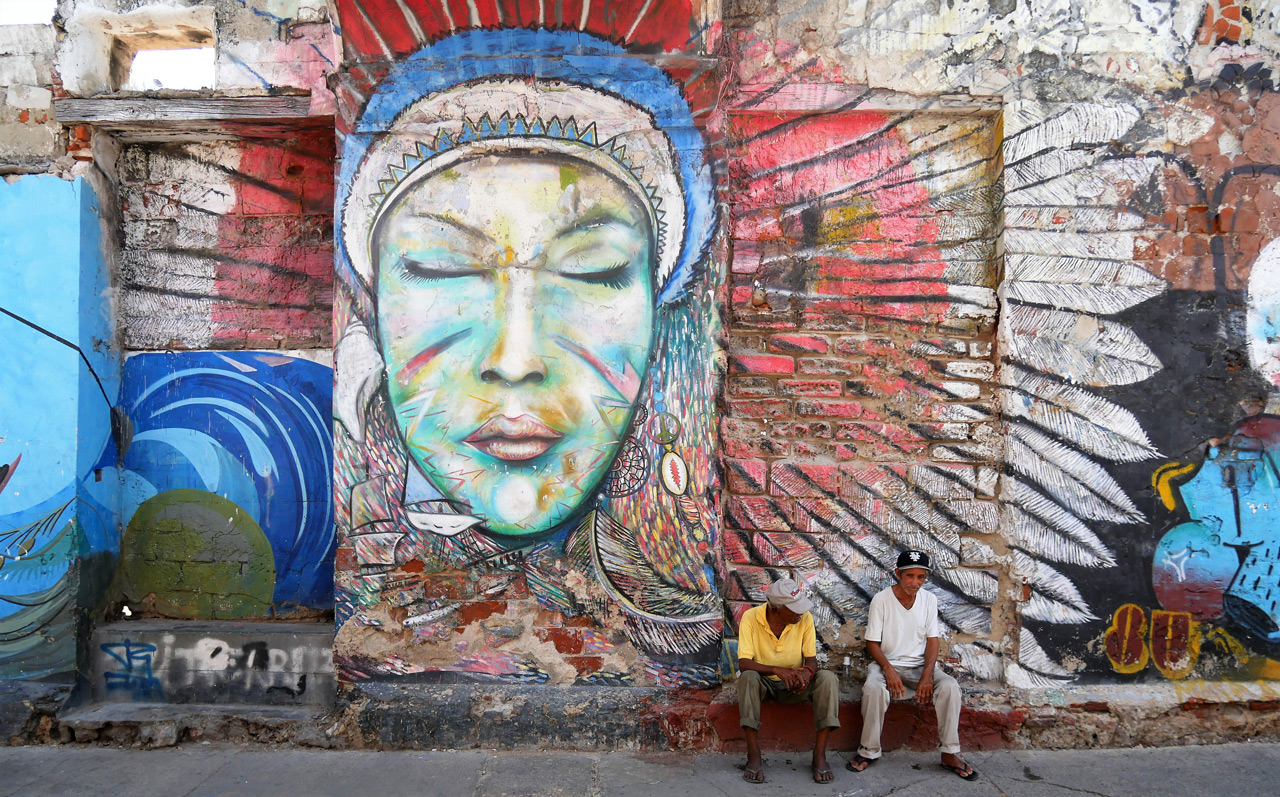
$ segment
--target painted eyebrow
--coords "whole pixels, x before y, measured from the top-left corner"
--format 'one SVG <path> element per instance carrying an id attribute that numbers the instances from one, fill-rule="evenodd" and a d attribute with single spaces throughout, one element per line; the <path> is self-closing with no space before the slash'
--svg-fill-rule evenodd
<path id="1" fill-rule="evenodd" d="M 486 244 L 496 244 L 493 238 L 481 229 L 471 226 L 449 216 L 430 212 L 424 211 L 420 212 L 410 212 L 410 218 L 426 218 L 458 230 L 469 237 Z"/>
<path id="2" fill-rule="evenodd" d="M 556 232 L 555 238 L 562 238 L 585 230 L 590 227 L 603 224 L 617 224 L 634 229 L 635 225 L 631 220 L 614 211 L 597 207 L 589 211 L 570 225 Z M 643 226 L 648 227 L 647 223 Z"/>

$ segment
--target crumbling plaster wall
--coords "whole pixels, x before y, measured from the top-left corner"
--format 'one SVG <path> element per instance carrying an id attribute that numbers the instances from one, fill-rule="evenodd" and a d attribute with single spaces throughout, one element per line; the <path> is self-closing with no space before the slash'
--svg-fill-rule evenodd
<path id="1" fill-rule="evenodd" d="M 57 155 L 60 129 L 52 118 L 52 89 L 54 85 L 54 48 L 56 32 L 52 24 L 42 25 L 0 25 L 0 86 L 4 86 L 4 93 L 0 100 L 0 169 L 6 172 L 36 172 L 46 170 Z"/>
<path id="2" fill-rule="evenodd" d="M 310 91 L 315 114 L 332 113 L 332 96 L 325 85 L 325 75 L 332 70 L 338 57 L 325 3 L 314 0 L 285 0 L 249 4 L 228 0 L 209 3 L 196 0 L 153 2 L 146 0 L 63 0 L 58 11 L 64 33 L 58 44 L 58 61 L 64 89 L 73 96 L 93 96 L 117 91 L 111 64 L 114 40 L 120 38 L 136 49 L 212 46 L 216 49 L 215 86 L 219 96 L 229 96 Z"/>

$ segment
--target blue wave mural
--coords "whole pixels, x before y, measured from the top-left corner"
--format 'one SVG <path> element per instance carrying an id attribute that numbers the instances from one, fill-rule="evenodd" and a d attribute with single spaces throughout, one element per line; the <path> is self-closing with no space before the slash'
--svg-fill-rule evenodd
<path id="1" fill-rule="evenodd" d="M 231 502 L 262 530 L 273 554 L 275 582 L 272 603 L 278 607 L 330 608 L 333 601 L 333 515 L 330 479 L 333 458 L 331 432 L 332 368 L 302 358 L 262 352 L 141 353 L 126 360 L 120 404 L 132 422 L 132 437 L 121 462 L 122 514 L 126 527 L 145 502 L 173 491 L 204 491 Z M 104 457 L 103 468 L 115 465 Z"/>

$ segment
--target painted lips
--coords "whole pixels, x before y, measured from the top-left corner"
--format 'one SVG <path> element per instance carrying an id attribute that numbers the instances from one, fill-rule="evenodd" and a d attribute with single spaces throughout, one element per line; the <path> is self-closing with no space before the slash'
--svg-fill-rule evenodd
<path id="1" fill-rule="evenodd" d="M 499 415 L 492 418 L 465 439 L 470 445 L 495 458 L 508 461 L 520 461 L 536 458 L 552 447 L 564 435 L 528 415 L 522 415 L 516 418 Z"/>

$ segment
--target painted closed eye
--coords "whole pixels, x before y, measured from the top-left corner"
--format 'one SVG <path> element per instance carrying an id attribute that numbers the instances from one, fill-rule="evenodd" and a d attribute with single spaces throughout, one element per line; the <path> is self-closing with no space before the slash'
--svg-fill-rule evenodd
<path id="1" fill-rule="evenodd" d="M 580 271 L 576 270 L 563 270 L 558 272 L 563 276 L 576 281 L 618 289 L 625 287 L 633 283 L 635 279 L 635 274 L 630 262 L 622 261 L 601 270 Z"/>
<path id="2" fill-rule="evenodd" d="M 428 261 L 420 261 L 402 255 L 397 262 L 397 267 L 405 279 L 409 281 L 429 282 L 446 279 L 481 275 L 482 271 L 461 262 L 441 261 L 436 260 Z"/>

